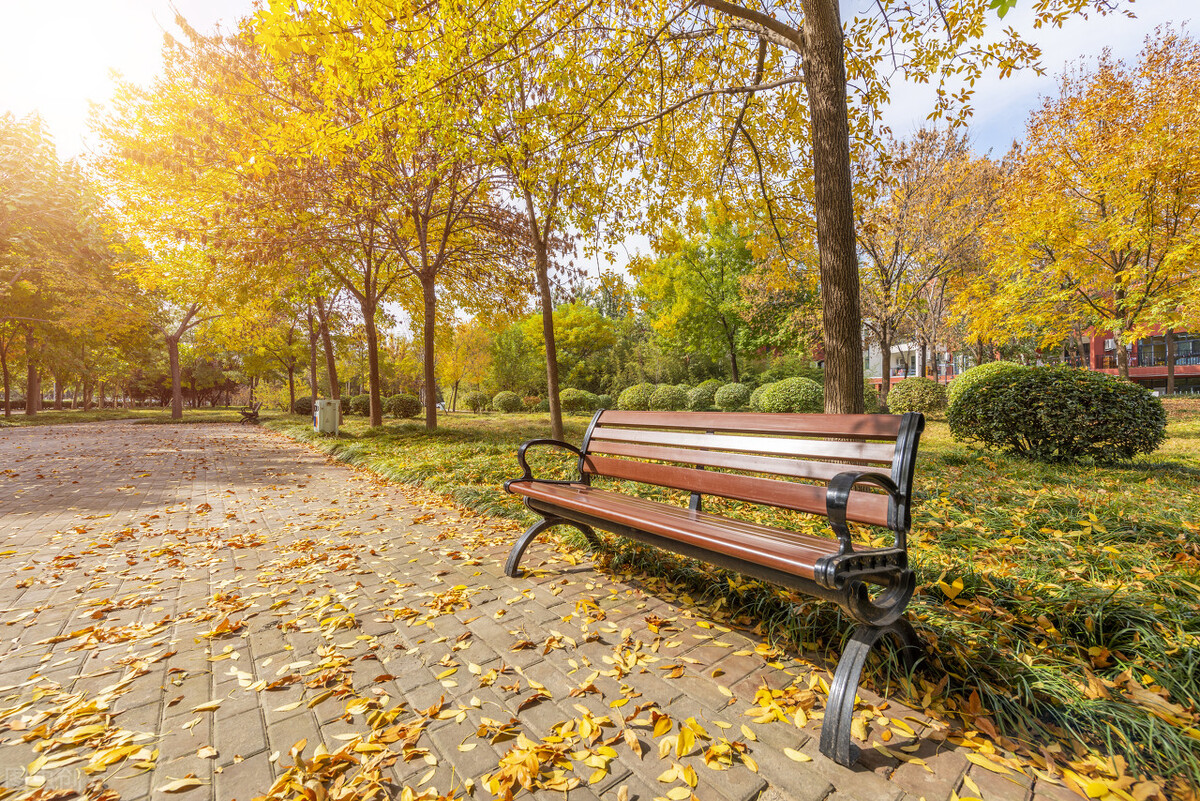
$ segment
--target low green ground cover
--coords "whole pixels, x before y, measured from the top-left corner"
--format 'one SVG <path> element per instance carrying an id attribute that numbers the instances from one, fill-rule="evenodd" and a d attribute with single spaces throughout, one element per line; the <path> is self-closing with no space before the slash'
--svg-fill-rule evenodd
<path id="1" fill-rule="evenodd" d="M 1069 763 L 1085 760 L 1088 746 L 1128 761 L 1100 771 L 1200 780 L 1200 647 L 1200 401 L 1171 401 L 1168 439 L 1158 452 L 1116 467 L 1045 465 L 974 449 L 953 441 L 943 421 L 931 420 L 920 450 L 912 549 L 920 584 L 910 611 L 924 638 L 933 646 L 931 661 L 905 689 L 911 701 L 975 730 L 1027 745 L 1031 754 L 1046 746 Z M 269 425 L 392 480 L 416 484 L 490 514 L 525 519 L 529 514 L 500 485 L 519 473 L 513 453 L 521 440 L 546 434 L 545 415 L 447 414 L 434 434 L 409 421 L 368 430 L 364 421 L 347 420 L 338 439 L 318 437 L 293 417 Z M 836 656 L 849 629 L 835 608 L 730 575 L 718 581 L 688 562 L 630 544 L 621 544 L 604 557 L 610 570 L 644 578 L 663 577 L 685 587 L 698 604 L 719 604 L 732 619 L 811 650 Z M 707 509 L 805 530 L 821 530 L 823 521 L 787 513 L 712 502 Z M 565 478 L 574 469 L 570 460 L 548 458 L 534 467 Z M 579 442 L 587 417 L 568 417 L 567 438 Z M 674 492 L 642 489 L 643 494 L 668 499 Z M 885 665 L 877 681 L 890 676 Z"/>

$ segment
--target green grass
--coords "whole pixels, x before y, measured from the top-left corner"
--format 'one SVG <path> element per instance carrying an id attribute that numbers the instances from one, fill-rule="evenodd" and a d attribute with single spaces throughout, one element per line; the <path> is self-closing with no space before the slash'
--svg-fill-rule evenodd
<path id="1" fill-rule="evenodd" d="M 168 424 L 181 421 L 171 421 L 170 409 L 93 409 L 88 411 L 67 409 L 61 410 L 46 409 L 34 415 L 26 415 L 23 410 L 14 410 L 10 417 L 3 417 L 0 411 L 0 428 L 101 422 L 125 420 L 131 420 L 147 424 Z M 237 407 L 220 408 L 184 409 L 183 423 L 220 423 L 239 422 L 241 418 Z M 262 421 L 287 417 L 281 412 L 263 412 L 259 415 Z M 307 419 L 291 415 L 298 422 Z"/>
<path id="2" fill-rule="evenodd" d="M 931 420 L 920 449 L 911 549 L 920 584 L 909 612 L 933 653 L 907 690 L 909 699 L 944 718 L 973 729 L 983 717 L 1035 755 L 1038 747 L 1058 743 L 1072 762 L 1091 749 L 1124 756 L 1133 774 L 1179 777 L 1200 784 L 1200 735 L 1196 713 L 1200 698 L 1200 401 L 1173 401 L 1167 443 L 1154 454 L 1121 466 L 1043 465 L 971 448 L 953 441 L 944 422 Z M 338 438 L 319 437 L 303 424 L 281 419 L 268 425 L 393 480 L 417 485 L 489 514 L 527 520 L 529 514 L 500 485 L 519 473 L 514 450 L 523 439 L 548 435 L 545 415 L 442 415 L 438 432 L 427 432 L 419 422 L 391 422 L 372 430 L 359 418 L 348 417 Z M 633 544 L 617 543 L 604 558 L 608 570 L 645 581 L 667 579 L 703 606 L 720 601 L 729 617 L 775 638 L 835 659 L 851 626 L 831 604 L 810 601 L 761 583 L 697 568 L 696 564 Z M 824 520 L 710 500 L 708 510 L 819 533 Z M 544 457 L 534 471 L 566 478 L 574 470 L 571 459 Z M 675 492 L 624 485 L 621 489 L 663 499 L 681 497 Z M 578 443 L 587 419 L 567 418 L 567 439 Z M 905 680 L 883 665 L 875 681 Z M 975 692 L 983 709 L 969 702 Z M 948 674 L 947 687 L 935 687 Z"/>

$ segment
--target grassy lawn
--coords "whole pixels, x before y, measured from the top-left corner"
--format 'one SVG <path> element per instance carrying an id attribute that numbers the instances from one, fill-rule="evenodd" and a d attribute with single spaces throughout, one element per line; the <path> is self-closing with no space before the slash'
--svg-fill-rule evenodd
<path id="1" fill-rule="evenodd" d="M 1200 401 L 1170 401 L 1169 438 L 1158 453 L 1116 467 L 1042 465 L 970 448 L 952 440 L 944 422 L 932 420 L 922 441 L 917 477 L 912 547 L 919 584 L 910 615 L 934 653 L 910 685 L 901 678 L 900 696 L 938 716 L 984 734 L 998 733 L 1001 744 L 1029 755 L 1036 766 L 1043 746 L 1064 763 L 1081 763 L 1090 751 L 1120 755 L 1129 766 L 1109 763 L 1101 772 L 1200 780 L 1200 509 Z M 272 421 L 269 425 L 392 480 L 416 484 L 490 514 L 526 519 L 529 513 L 500 487 L 503 480 L 519 474 L 514 455 L 519 441 L 548 433 L 545 415 L 442 415 L 438 432 L 428 434 L 419 422 L 392 422 L 372 430 L 359 418 L 347 417 L 339 439 L 317 437 L 295 418 Z M 647 582 L 668 581 L 708 611 L 807 650 L 836 657 L 850 628 L 831 604 L 809 602 L 768 586 L 698 569 L 693 564 L 631 544 L 619 544 L 601 558 L 610 571 Z M 820 519 L 712 501 L 707 509 L 805 530 L 822 530 Z M 567 438 L 578 443 L 587 419 L 569 418 Z M 534 467 L 566 477 L 574 465 L 561 461 Z M 885 664 L 874 674 L 877 683 L 897 678 Z M 649 497 L 670 498 L 673 492 L 648 490 Z"/>
<path id="2" fill-rule="evenodd" d="M 11 417 L 0 416 L 0 428 L 75 423 L 89 423 L 120 420 L 131 420 L 147 424 L 171 424 L 170 409 L 94 409 L 86 411 L 66 409 L 59 411 L 48 409 L 31 416 L 25 414 L 23 410 L 14 410 Z M 218 423 L 239 422 L 241 418 L 237 407 L 221 408 L 185 409 L 182 423 Z M 260 420 L 287 417 L 281 412 L 269 412 L 264 410 L 260 414 Z M 298 421 L 306 419 L 291 415 Z"/>

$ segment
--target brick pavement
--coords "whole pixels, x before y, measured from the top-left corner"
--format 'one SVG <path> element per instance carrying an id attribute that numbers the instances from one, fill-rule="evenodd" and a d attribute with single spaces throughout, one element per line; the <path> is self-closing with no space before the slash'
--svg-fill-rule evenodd
<path id="1" fill-rule="evenodd" d="M 524 561 L 533 573 L 516 581 L 503 577 L 502 562 L 515 526 L 448 508 L 410 488 L 391 486 L 267 431 L 219 425 L 168 426 L 112 423 L 0 430 L 0 789 L 0 793 L 49 798 L 56 788 L 95 798 L 247 799 L 318 782 L 341 797 L 399 797 L 402 790 L 490 799 L 483 780 L 514 752 L 542 747 L 541 785 L 570 788 L 567 798 L 641 799 L 686 797 L 685 786 L 701 801 L 955 798 L 1045 801 L 1075 797 L 1052 783 L 988 772 L 946 741 L 944 727 L 864 692 L 862 710 L 871 742 L 906 758 L 903 762 L 868 745 L 857 768 L 842 768 L 818 754 L 820 694 L 807 691 L 819 679 L 804 663 L 770 654 L 755 637 L 704 620 L 686 602 L 611 579 L 552 547 L 537 544 Z M 817 704 L 806 724 L 757 722 L 746 714 L 763 684 Z M 704 753 L 719 759 L 721 738 L 744 745 L 757 770 L 738 762 L 722 772 L 705 767 Z M 683 756 L 659 754 L 691 718 L 701 737 Z M 670 732 L 655 737 L 654 719 L 669 715 Z"/>

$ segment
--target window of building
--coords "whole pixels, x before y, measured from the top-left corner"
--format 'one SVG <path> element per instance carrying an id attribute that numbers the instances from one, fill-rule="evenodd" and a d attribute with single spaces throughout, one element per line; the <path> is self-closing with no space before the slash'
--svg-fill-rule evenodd
<path id="1" fill-rule="evenodd" d="M 1158 336 L 1140 340 L 1137 344 L 1137 364 L 1142 367 L 1161 366 L 1166 366 L 1166 342 L 1164 336 Z M 1200 365 L 1200 333 L 1182 333 L 1173 334 L 1175 351 L 1175 365 Z"/>

